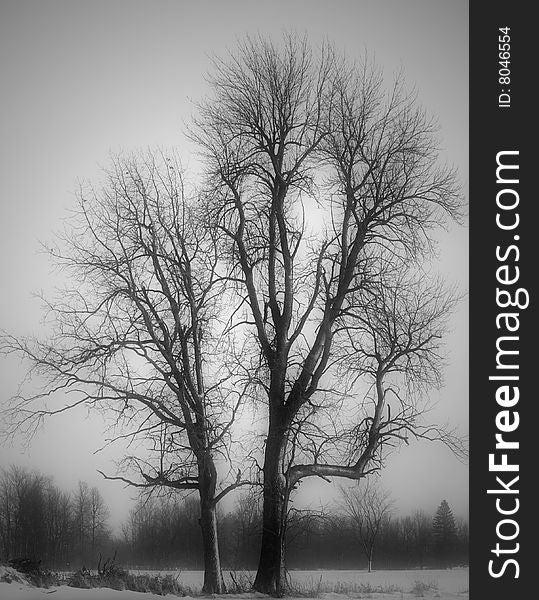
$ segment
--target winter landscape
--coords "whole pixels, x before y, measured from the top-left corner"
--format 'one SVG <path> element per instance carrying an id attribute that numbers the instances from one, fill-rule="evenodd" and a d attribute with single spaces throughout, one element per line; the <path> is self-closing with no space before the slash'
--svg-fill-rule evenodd
<path id="1" fill-rule="evenodd" d="M 4 448 L 0 465 L 0 598 L 149 598 L 158 595 L 240 598 L 468 598 L 466 141 L 467 137 L 467 1 L 346 2 L 336 11 L 328 1 L 276 2 L 275 8 L 242 0 L 196 4 L 176 1 L 118 0 L 106 4 L 7 0 L 1 5 L 0 54 L 14 59 L 0 64 L 8 93 L 2 124 L 6 142 L 2 157 L 2 280 L 7 291 L 0 304 L 1 435 Z"/>

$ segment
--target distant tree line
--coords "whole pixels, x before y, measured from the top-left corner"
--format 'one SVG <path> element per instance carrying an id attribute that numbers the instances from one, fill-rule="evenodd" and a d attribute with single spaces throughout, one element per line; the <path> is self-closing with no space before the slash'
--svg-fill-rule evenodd
<path id="1" fill-rule="evenodd" d="M 0 560 L 5 563 L 10 559 L 24 557 L 39 560 L 48 568 L 63 568 L 96 567 L 99 553 L 105 554 L 110 553 L 112 543 L 108 523 L 109 512 L 98 489 L 81 481 L 75 491 L 68 493 L 56 486 L 51 478 L 40 473 L 13 466 L 0 472 Z"/>
<path id="2" fill-rule="evenodd" d="M 120 563 L 131 568 L 182 569 L 203 569 L 199 529 L 199 508 L 196 496 L 183 497 L 179 495 L 141 497 L 121 527 L 121 533 L 113 536 L 108 522 L 109 512 L 98 489 L 81 481 L 73 492 L 65 492 L 55 485 L 52 479 L 38 472 L 12 467 L 0 473 L 0 563 L 19 556 L 40 559 L 45 567 L 59 569 L 96 568 L 100 555 L 105 558 L 116 552 Z M 353 494 L 346 493 L 344 505 L 318 511 L 291 509 L 286 543 L 290 569 L 367 569 L 374 556 L 374 569 L 448 567 L 468 563 L 468 527 L 465 521 L 455 519 L 447 502 L 443 500 L 434 516 L 420 510 L 406 516 L 392 516 L 390 509 L 384 509 L 371 551 L 365 554 L 365 540 L 361 535 L 361 506 L 354 512 L 346 509 L 352 502 Z M 228 512 L 218 512 L 223 565 L 225 569 L 256 569 L 261 540 L 262 513 L 260 496 L 252 492 L 238 495 L 234 508 Z"/>
<path id="3" fill-rule="evenodd" d="M 132 509 L 129 519 L 123 526 L 122 539 L 117 541 L 118 555 L 132 567 L 201 569 L 203 565 L 200 556 L 200 537 L 197 533 L 198 508 L 195 496 L 184 501 L 168 498 L 142 500 Z M 391 517 L 388 513 L 381 520 L 374 548 L 374 568 L 426 568 L 449 567 L 468 563 L 468 526 L 466 521 L 454 518 L 445 499 L 434 516 L 418 509 L 412 515 Z M 333 510 L 311 511 L 294 509 L 290 512 L 286 543 L 290 569 L 367 569 L 369 565 L 356 522 L 337 507 Z M 240 496 L 233 510 L 226 513 L 218 513 L 223 568 L 255 570 L 260 549 L 262 517 L 260 500 L 253 493 Z"/>

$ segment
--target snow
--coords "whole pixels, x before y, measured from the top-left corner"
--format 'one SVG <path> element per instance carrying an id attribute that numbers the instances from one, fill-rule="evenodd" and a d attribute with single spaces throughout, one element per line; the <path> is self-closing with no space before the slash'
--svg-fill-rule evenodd
<path id="1" fill-rule="evenodd" d="M 1 582 L 0 585 L 0 600 L 45 600 L 45 595 L 56 600 L 155 600 L 160 597 L 150 593 L 126 591 L 119 591 L 103 588 L 82 589 L 65 586 L 52 587 L 48 589 L 39 588 L 35 588 L 14 583 L 9 584 Z M 177 598 L 177 596 L 168 595 L 168 598 Z"/>
<path id="2" fill-rule="evenodd" d="M 443 570 L 381 570 L 370 573 L 363 571 L 347 571 L 343 570 L 323 571 L 292 571 L 290 575 L 292 580 L 301 583 L 305 583 L 310 587 L 315 587 L 320 580 L 322 586 L 324 583 L 357 584 L 369 585 L 374 588 L 379 587 L 386 588 L 390 586 L 398 587 L 405 592 L 413 588 L 417 581 L 427 584 L 435 584 L 439 592 L 458 594 L 468 590 L 469 580 L 467 567 Z"/>
<path id="3" fill-rule="evenodd" d="M 343 587 L 354 588 L 361 586 L 386 589 L 392 586 L 406 592 L 410 591 L 418 581 L 427 585 L 434 584 L 439 592 L 449 594 L 448 598 L 456 595 L 460 598 L 467 597 L 469 582 L 469 568 L 454 568 L 438 570 L 419 569 L 405 570 L 381 570 L 370 573 L 366 571 L 354 570 L 291 570 L 289 574 L 292 584 L 302 588 L 327 591 L 339 583 Z M 192 589 L 201 589 L 203 580 L 203 573 L 199 571 L 158 571 L 132 570 L 133 573 L 157 574 L 179 576 L 179 580 L 183 585 Z M 244 573 L 249 576 L 250 581 L 254 579 L 255 572 L 237 572 L 240 576 Z M 224 572 L 225 580 L 230 581 L 228 572 Z M 379 595 L 375 597 L 380 599 Z"/>
<path id="4" fill-rule="evenodd" d="M 29 584 L 25 576 L 17 571 L 11 567 L 7 567 L 0 564 L 0 582 L 5 582 L 9 583 L 13 582 L 25 584 Z"/>
<path id="5" fill-rule="evenodd" d="M 468 589 L 468 569 L 460 568 L 447 570 L 429 570 L 375 571 L 370 574 L 364 571 L 290 571 L 292 583 L 314 590 L 320 589 L 321 593 L 316 594 L 317 600 L 335 600 L 351 598 L 370 598 L 374 600 L 413 600 L 419 597 L 441 600 L 467 600 L 469 596 Z M 0 600 L 45 600 L 46 595 L 58 600 L 156 600 L 157 596 L 150 593 L 127 591 L 118 591 L 104 588 L 82 589 L 65 586 L 52 587 L 48 589 L 36 588 L 29 585 L 25 578 L 8 567 L 0 567 Z M 195 589 L 201 587 L 202 575 L 201 571 L 182 571 L 179 578 L 182 583 Z M 213 599 L 234 600 L 252 600 L 266 597 L 260 594 L 248 593 L 212 597 Z M 356 586 L 351 592 L 339 594 L 325 591 L 337 583 L 346 584 L 350 587 Z M 301 599 L 291 597 L 290 600 L 308 600 L 304 595 Z M 4 580 L 6 575 L 13 581 L 9 584 Z M 161 574 L 170 573 L 177 575 L 178 572 L 162 571 Z M 416 582 L 423 582 L 425 586 L 418 586 Z M 365 586 L 362 591 L 357 586 Z M 184 600 L 192 600 L 188 595 Z M 169 594 L 167 598 L 175 598 Z"/>

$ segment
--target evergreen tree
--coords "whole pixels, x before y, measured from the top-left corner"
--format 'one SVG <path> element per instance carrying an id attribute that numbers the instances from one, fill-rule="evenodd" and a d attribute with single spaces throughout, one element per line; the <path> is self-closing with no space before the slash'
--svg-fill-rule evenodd
<path id="1" fill-rule="evenodd" d="M 452 512 L 445 498 L 439 506 L 434 517 L 432 527 L 433 549 L 435 558 L 440 562 L 441 566 L 446 567 L 450 565 L 453 558 L 456 546 L 457 534 L 455 520 Z"/>

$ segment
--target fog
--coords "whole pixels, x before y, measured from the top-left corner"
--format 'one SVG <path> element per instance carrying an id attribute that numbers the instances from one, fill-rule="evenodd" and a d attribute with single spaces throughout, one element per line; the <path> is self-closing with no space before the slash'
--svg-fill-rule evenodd
<path id="1" fill-rule="evenodd" d="M 37 291 L 51 294 L 64 275 L 52 270 L 49 257 L 40 250 L 61 226 L 73 203 L 78 179 L 99 182 L 101 167 L 107 165 L 110 152 L 158 146 L 178 148 L 187 170 L 197 170 L 198 160 L 182 135 L 194 109 L 192 102 L 206 93 L 205 75 L 211 68 L 211 55 L 222 56 L 246 33 L 279 36 L 283 30 L 306 33 L 314 45 L 327 38 L 353 59 L 368 51 L 389 78 L 402 69 L 409 84 L 414 84 L 421 102 L 439 119 L 443 158 L 457 167 L 465 190 L 468 179 L 468 3 L 425 0 L 344 1 L 335 3 L 317 1 L 239 2 L 116 1 L 112 2 L 22 1 L 3 1 L 0 10 L 0 70 L 3 94 L 0 116 L 1 155 L 0 222 L 2 226 L 0 272 L 0 328 L 20 336 L 43 332 L 41 303 L 34 295 Z M 102 449 L 110 435 L 106 418 L 80 409 L 50 419 L 30 442 L 17 437 L 2 450 L 1 468 L 13 463 L 41 470 L 66 489 L 73 489 L 79 479 L 98 486 L 111 509 L 114 524 L 123 521 L 136 493 L 117 482 L 103 482 L 96 469 L 112 474 L 126 447 L 121 444 Z M 443 497 L 448 500 L 456 515 L 468 514 L 468 468 L 440 444 L 412 443 L 389 459 L 381 481 L 396 499 L 396 508 L 404 513 L 420 507 L 432 514 Z M 451 320 L 445 388 L 433 393 L 430 420 L 449 423 L 466 435 L 468 423 L 468 320 L 466 297 Z M 435 266 L 450 281 L 466 292 L 468 273 L 467 229 L 456 225 L 440 234 L 439 261 Z M 16 393 L 25 371 L 14 359 L 1 359 L 2 403 Z M 333 501 L 336 489 L 321 480 L 303 484 L 297 502 L 315 505 Z"/>

